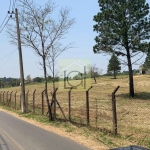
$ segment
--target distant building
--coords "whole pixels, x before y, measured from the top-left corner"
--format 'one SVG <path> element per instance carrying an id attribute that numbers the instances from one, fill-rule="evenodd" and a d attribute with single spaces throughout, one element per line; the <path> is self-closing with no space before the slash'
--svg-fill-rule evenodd
<path id="1" fill-rule="evenodd" d="M 142 74 L 150 74 L 150 68 L 147 70 L 146 71 L 144 67 L 143 64 L 139 66 L 139 73 Z"/>

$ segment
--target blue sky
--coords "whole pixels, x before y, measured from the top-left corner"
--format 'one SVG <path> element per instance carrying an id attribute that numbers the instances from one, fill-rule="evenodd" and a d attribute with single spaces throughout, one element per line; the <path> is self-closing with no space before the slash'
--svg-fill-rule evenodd
<path id="1" fill-rule="evenodd" d="M 75 44 L 74 43 L 75 48 L 67 50 L 67 51 L 61 54 L 62 55 L 58 57 L 58 60 L 64 58 L 86 58 L 90 59 L 92 64 L 96 64 L 100 69 L 103 69 L 103 73 L 106 73 L 108 62 L 110 58 L 110 56 L 105 56 L 98 54 L 94 54 L 93 51 L 93 47 L 95 43 L 94 40 L 96 34 L 93 30 L 94 21 L 93 23 L 93 17 L 99 10 L 98 4 L 97 0 L 56 0 L 55 2 L 58 7 L 65 6 L 63 7 L 67 6 L 72 9 L 71 10 L 70 17 L 75 18 L 76 23 L 73 25 L 66 37 L 65 42 L 67 43 L 74 42 Z M 20 76 L 19 65 L 18 48 L 14 46 L 9 43 L 9 39 L 4 29 L 2 33 L 0 33 L 0 47 L 1 51 L 0 56 L 0 77 L 14 77 L 19 78 Z M 39 59 L 34 53 L 32 50 L 28 49 L 22 48 L 24 67 L 24 77 L 26 78 L 27 75 L 31 75 L 32 79 L 33 78 L 37 76 L 43 76 L 43 72 L 38 65 Z M 9 10 L 10 0 L 6 0 L 2 2 L 1 1 L 0 10 L 0 25 L 4 19 L 6 15 L 8 10 Z M 41 4 L 47 2 L 47 0 L 35 0 L 37 4 Z M 133 69 L 137 69 L 139 65 L 133 65 Z M 127 66 L 121 69 L 123 70 L 127 70 Z M 150 0 L 146 1 L 150 4 Z M 144 61 L 145 57 L 143 57 L 142 61 Z"/>

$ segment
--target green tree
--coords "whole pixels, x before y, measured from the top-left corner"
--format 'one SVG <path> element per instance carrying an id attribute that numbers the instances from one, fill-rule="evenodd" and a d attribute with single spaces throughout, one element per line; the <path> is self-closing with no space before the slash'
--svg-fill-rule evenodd
<path id="1" fill-rule="evenodd" d="M 52 81 L 52 77 L 49 75 L 47 78 L 48 83 L 49 82 Z"/>
<path id="2" fill-rule="evenodd" d="M 124 56 L 128 59 L 127 60 L 126 64 L 128 65 L 129 75 L 129 90 L 130 96 L 134 97 L 134 84 L 133 79 L 132 64 L 135 62 L 131 62 L 131 58 L 135 56 L 137 57 L 144 52 L 147 52 L 149 49 L 149 41 L 148 41 L 150 37 L 150 22 L 148 14 L 149 14 L 149 4 L 144 0 L 98 0 L 100 10 L 101 11 L 96 14 L 93 19 L 96 23 L 93 27 L 94 29 L 98 34 L 95 39 L 96 43 L 96 44 L 93 48 L 94 53 L 102 53 L 109 54 L 114 53 L 118 56 Z M 137 58 L 136 61 L 138 60 Z"/>
<path id="3" fill-rule="evenodd" d="M 42 82 L 43 78 L 39 77 L 35 77 L 34 79 L 33 77 L 33 82 Z"/>
<path id="4" fill-rule="evenodd" d="M 5 83 L 2 79 L 0 82 L 1 88 L 4 88 L 5 87 Z"/>
<path id="5" fill-rule="evenodd" d="M 27 75 L 26 79 L 28 84 L 29 82 L 30 84 L 31 80 L 32 80 L 30 75 Z"/>
<path id="6" fill-rule="evenodd" d="M 2 80 L 0 78 L 0 88 L 2 88 Z"/>
<path id="7" fill-rule="evenodd" d="M 9 85 L 12 87 L 15 87 L 16 85 L 16 79 L 13 79 L 9 81 Z"/>
<path id="8" fill-rule="evenodd" d="M 120 64 L 121 66 L 119 59 L 118 61 L 118 57 L 114 54 L 113 54 L 110 59 L 109 62 L 107 70 L 107 72 L 113 72 L 114 77 L 116 80 L 117 71 L 118 73 L 121 69 L 121 67 Z"/>

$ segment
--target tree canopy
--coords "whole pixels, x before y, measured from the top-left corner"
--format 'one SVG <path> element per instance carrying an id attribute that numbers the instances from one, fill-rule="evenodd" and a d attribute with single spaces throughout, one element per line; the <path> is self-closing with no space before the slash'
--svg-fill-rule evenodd
<path id="1" fill-rule="evenodd" d="M 98 34 L 95 38 L 96 43 L 93 48 L 94 53 L 102 53 L 109 54 L 114 53 L 119 56 L 125 56 L 127 59 L 127 63 L 129 71 L 129 90 L 130 96 L 134 97 L 134 90 L 133 77 L 132 66 L 133 62 L 131 62 L 131 58 L 135 56 L 140 56 L 140 54 L 144 52 L 148 52 L 149 50 L 150 27 L 149 10 L 149 4 L 144 0 L 98 0 L 100 11 L 94 16 L 94 20 L 96 23 L 93 27 L 95 32 L 99 33 Z"/>
<path id="2" fill-rule="evenodd" d="M 118 73 L 121 69 L 121 67 L 120 64 L 121 66 L 119 59 L 118 61 L 118 57 L 114 54 L 113 54 L 110 59 L 109 62 L 107 70 L 109 72 L 113 72 L 114 77 L 116 80 L 117 71 Z"/>
<path id="3" fill-rule="evenodd" d="M 98 32 L 100 34 L 95 38 L 96 44 L 93 48 L 94 52 L 117 53 L 115 54 L 120 55 L 124 56 L 127 55 L 126 49 L 128 48 L 129 49 L 131 53 L 135 53 L 139 51 L 147 51 L 149 47 L 149 42 L 145 41 L 150 39 L 150 21 L 148 16 L 149 12 L 149 4 L 145 2 L 145 0 L 113 0 L 98 0 L 98 1 L 100 8 L 100 12 L 98 12 L 98 14 L 94 16 L 94 20 L 97 24 L 94 25 L 94 31 Z"/>

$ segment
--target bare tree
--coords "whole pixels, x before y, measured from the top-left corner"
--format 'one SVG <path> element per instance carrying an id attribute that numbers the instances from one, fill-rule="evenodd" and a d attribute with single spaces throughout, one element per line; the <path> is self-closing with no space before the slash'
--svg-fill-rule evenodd
<path id="1" fill-rule="evenodd" d="M 22 46 L 25 46 L 33 49 L 36 54 L 40 57 L 43 70 L 44 74 L 45 84 L 45 94 L 47 102 L 49 114 L 49 120 L 53 120 L 52 115 L 51 106 L 49 105 L 49 101 L 47 83 L 47 62 L 50 57 L 53 62 L 53 57 L 50 56 L 53 56 L 53 51 L 56 55 L 54 56 L 57 56 L 62 52 L 67 49 L 69 45 L 63 47 L 61 43 L 62 38 L 63 40 L 68 30 L 74 23 L 74 19 L 69 19 L 69 15 L 70 11 L 68 8 L 63 8 L 59 11 L 58 18 L 56 18 L 56 16 L 52 17 L 52 15 L 56 7 L 52 1 L 48 1 L 44 6 L 40 6 L 34 3 L 33 0 L 19 0 L 19 20 L 21 35 L 21 40 Z M 7 32 L 9 36 L 11 39 L 11 43 L 17 45 L 16 27 L 12 25 L 11 24 L 8 28 Z M 58 53 L 57 53 L 57 49 L 63 49 Z"/>
<path id="2" fill-rule="evenodd" d="M 55 79 L 58 75 L 59 70 L 56 70 L 56 66 L 55 68 L 56 64 L 56 60 L 59 55 L 63 52 L 70 48 L 72 48 L 72 43 L 68 44 L 67 46 L 63 46 L 61 43 L 57 43 L 57 44 L 53 46 L 53 44 L 48 54 L 47 63 L 47 65 L 50 70 L 52 74 L 53 89 L 54 92 L 55 88 Z"/>
<path id="3" fill-rule="evenodd" d="M 90 65 L 87 67 L 88 71 L 88 75 L 92 76 L 90 77 L 94 79 L 95 83 L 97 83 L 96 78 L 97 77 L 103 74 L 102 73 L 103 70 L 97 67 L 96 64 L 92 64 L 94 65 Z"/>

